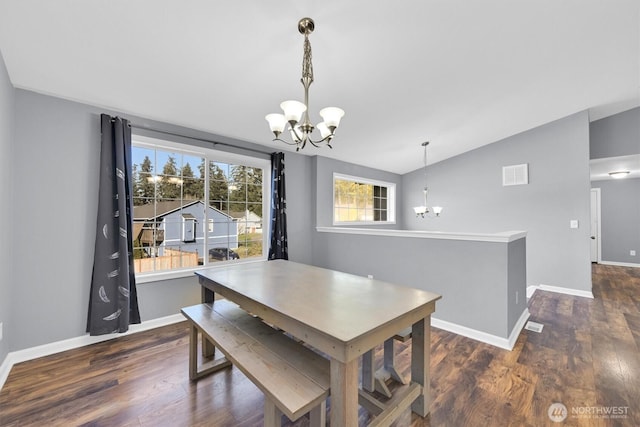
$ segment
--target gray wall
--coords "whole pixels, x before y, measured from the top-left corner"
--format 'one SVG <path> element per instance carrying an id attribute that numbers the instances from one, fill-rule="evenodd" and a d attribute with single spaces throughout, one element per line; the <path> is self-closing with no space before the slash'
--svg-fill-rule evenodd
<path id="1" fill-rule="evenodd" d="M 594 121 L 590 123 L 590 158 L 594 159 L 623 156 L 634 154 L 640 154 L 640 107 L 638 107 L 609 117 Z"/>
<path id="2" fill-rule="evenodd" d="M 394 229 L 402 229 L 402 210 L 404 207 L 402 201 L 402 177 L 399 175 L 333 159 L 317 156 L 315 158 L 316 198 L 316 226 L 332 226 L 333 216 L 333 174 L 337 173 L 349 175 L 357 177 L 388 182 L 396 184 L 396 224 L 367 225 L 366 227 L 370 227 Z"/>
<path id="3" fill-rule="evenodd" d="M 286 152 L 285 156 L 287 215 L 287 224 L 289 259 L 301 263 L 312 264 L 312 242 L 314 233 L 315 211 L 314 187 L 315 181 L 314 176 L 315 162 L 312 157 Z"/>
<path id="4" fill-rule="evenodd" d="M 14 260 L 12 247 L 14 223 L 12 206 L 13 158 L 14 120 L 14 105 L 15 91 L 9 79 L 3 58 L 0 52 L 0 202 L 2 206 L 0 210 L 0 234 L 3 239 L 0 249 L 0 320 L 3 324 L 3 338 L 0 342 L 0 365 L 10 350 L 10 344 L 15 328 L 11 311 L 12 303 L 12 291 L 14 287 L 20 285 L 14 282 L 13 265 Z"/>
<path id="5" fill-rule="evenodd" d="M 445 207 L 441 218 L 417 219 L 409 209 L 405 210 L 404 223 L 405 229 L 475 232 L 495 232 L 511 230 L 527 230 L 527 284 L 556 286 L 586 291 L 591 291 L 589 231 L 590 213 L 589 142 L 589 125 L 587 112 L 582 112 L 429 166 L 427 178 L 430 191 L 430 205 L 440 205 Z M 420 201 L 424 179 L 423 170 L 419 169 L 403 177 L 404 200 L 411 206 Z M 529 164 L 529 185 L 502 187 L 502 167 L 523 163 Z M 578 220 L 580 227 L 574 230 L 569 227 L 570 220 Z"/>
<path id="6" fill-rule="evenodd" d="M 507 321 L 509 334 L 511 332 L 522 314 L 526 305 L 526 239 L 520 239 L 509 243 L 507 257 L 507 285 L 508 289 L 507 293 L 508 297 L 507 306 Z M 524 295 L 520 293 L 524 287 L 525 293 Z M 518 298 L 516 298 L 516 291 Z"/>
<path id="7" fill-rule="evenodd" d="M 0 321 L 5 322 L 5 339 L 0 344 L 0 361 L 9 352 L 84 335 L 93 255 L 98 183 L 96 172 L 99 160 L 99 114 L 103 112 L 125 116 L 141 127 L 149 127 L 199 138 L 211 139 L 239 147 L 260 148 L 254 145 L 224 137 L 196 131 L 23 90 L 13 90 L 3 66 L 0 72 L 0 155 L 1 166 L 0 198 L 12 201 L 13 209 L 0 211 L 4 236 L 11 236 L 13 229 L 22 230 L 9 240 L 12 244 L 0 246 L 0 251 L 12 250 L 10 255 L 0 257 L 3 274 L 0 286 Z M 290 260 L 311 263 L 314 211 L 312 158 L 294 153 L 286 153 Z M 181 307 L 200 302 L 200 288 L 195 277 L 137 284 L 142 321 L 179 313 Z M 139 134 L 203 146 L 211 146 L 206 143 L 159 133 L 144 129 L 134 129 Z M 262 155 L 217 145 L 217 149 L 269 158 L 268 154 Z M 11 279 L 12 268 L 21 272 L 19 287 Z M 12 185 L 12 170 L 26 171 Z M 15 113 L 15 142 L 12 136 Z"/>
<path id="8" fill-rule="evenodd" d="M 435 318 L 504 338 L 508 337 L 516 322 L 526 307 L 526 290 L 524 260 L 517 257 L 524 257 L 524 238 L 508 244 L 484 242 L 330 233 L 317 233 L 314 244 L 317 255 L 314 259 L 315 265 L 363 276 L 371 275 L 376 279 L 422 289 L 442 295 L 442 299 L 436 303 Z M 515 292 L 519 293 L 518 304 L 515 303 Z"/>
<path id="9" fill-rule="evenodd" d="M 15 141 L 11 157 L 14 170 L 24 171 L 14 183 L 13 214 L 17 222 L 13 222 L 5 215 L 2 226 L 21 230 L 7 247 L 12 248 L 13 264 L 3 260 L 3 271 L 11 265 L 20 273 L 20 283 L 12 287 L 12 295 L 8 294 L 4 273 L 1 302 L 15 308 L 5 329 L 6 335 L 11 337 L 8 352 L 84 335 L 94 246 L 98 182 L 96 171 L 99 161 L 99 113 L 118 114 L 94 107 L 22 90 L 16 90 L 15 125 Z M 288 180 L 291 260 L 308 262 L 311 254 L 311 207 L 309 157 L 286 153 L 286 162 L 292 177 Z M 137 284 L 142 321 L 179 313 L 181 307 L 199 302 L 200 288 L 195 277 Z M 131 116 L 124 115 L 138 125 L 244 146 L 253 147 L 246 143 Z M 4 154 L 13 148 L 7 141 L 10 130 L 10 114 L 2 114 L 0 118 L 2 161 L 6 163 Z M 135 130 L 142 134 L 202 145 L 208 144 L 142 130 Z M 3 179 L 0 196 L 6 201 L 11 191 Z M 3 112 L 11 113 L 11 102 L 7 102 L 3 92 Z M 307 171 L 299 180 L 295 177 L 300 171 Z M 11 92 L 3 83 L 1 91 Z M 219 146 L 222 150 L 244 152 Z"/>
<path id="10" fill-rule="evenodd" d="M 640 264 L 640 178 L 634 179 L 623 179 L 596 181 L 592 183 L 593 188 L 601 188 L 601 260 L 605 262 Z M 630 250 L 636 250 L 636 256 L 630 256 Z"/>
<path id="11" fill-rule="evenodd" d="M 603 262 L 625 263 L 640 264 L 640 179 L 601 180 L 592 182 L 592 188 L 601 188 L 601 258 Z M 640 107 L 605 118 L 590 123 L 590 136 L 591 158 L 595 159 L 640 154 Z M 631 249 L 636 250 L 636 256 L 629 255 Z"/>

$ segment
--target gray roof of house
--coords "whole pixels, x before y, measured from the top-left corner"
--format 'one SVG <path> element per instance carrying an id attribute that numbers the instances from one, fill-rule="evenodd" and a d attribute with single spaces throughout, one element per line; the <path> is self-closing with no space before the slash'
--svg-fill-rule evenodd
<path id="1" fill-rule="evenodd" d="M 204 203 L 199 200 L 184 201 L 186 200 L 171 200 L 169 201 L 165 201 L 135 206 L 133 210 L 133 217 L 134 221 L 146 221 L 156 219 L 197 203 Z M 213 207 L 209 209 L 213 209 L 231 218 L 231 216 Z"/>

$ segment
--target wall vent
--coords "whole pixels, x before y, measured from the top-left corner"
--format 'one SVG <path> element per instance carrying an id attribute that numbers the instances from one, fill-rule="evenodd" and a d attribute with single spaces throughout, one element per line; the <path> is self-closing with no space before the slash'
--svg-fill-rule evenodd
<path id="1" fill-rule="evenodd" d="M 525 324 L 525 329 L 531 331 L 539 333 L 541 333 L 543 329 L 544 325 L 542 324 L 531 321 L 528 321 L 526 325 Z"/>
<path id="2" fill-rule="evenodd" d="M 528 164 L 525 164 L 506 166 L 503 167 L 503 186 L 522 185 L 528 184 Z"/>

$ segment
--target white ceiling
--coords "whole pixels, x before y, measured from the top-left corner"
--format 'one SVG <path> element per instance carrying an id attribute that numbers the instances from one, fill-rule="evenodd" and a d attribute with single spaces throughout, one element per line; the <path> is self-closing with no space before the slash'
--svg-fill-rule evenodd
<path id="1" fill-rule="evenodd" d="M 347 112 L 334 140 L 334 150 L 306 148 L 304 154 L 318 154 L 402 174 L 422 166 L 422 142 L 428 139 L 430 164 L 588 108 L 592 120 L 640 105 L 640 3 L 636 0 L 406 0 L 402 1 L 340 0 L 220 1 L 208 0 L 0 0 L 0 48 L 14 86 L 265 145 L 278 150 L 290 148 L 273 142 L 264 115 L 278 111 L 281 100 L 303 98 L 300 80 L 303 38 L 297 31 L 297 21 L 306 15 L 314 18 L 317 28 L 311 36 L 315 81 L 310 90 L 311 120 L 319 119 L 317 113 L 323 106 L 340 106 Z"/>

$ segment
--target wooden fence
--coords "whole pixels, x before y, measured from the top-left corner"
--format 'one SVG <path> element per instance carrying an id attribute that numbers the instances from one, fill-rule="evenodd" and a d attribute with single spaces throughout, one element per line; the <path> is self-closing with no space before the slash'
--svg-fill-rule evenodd
<path id="1" fill-rule="evenodd" d="M 198 254 L 191 252 L 185 252 L 165 248 L 163 256 L 139 259 L 134 259 L 134 267 L 136 273 L 167 270 L 179 268 L 194 267 L 198 266 Z"/>

